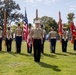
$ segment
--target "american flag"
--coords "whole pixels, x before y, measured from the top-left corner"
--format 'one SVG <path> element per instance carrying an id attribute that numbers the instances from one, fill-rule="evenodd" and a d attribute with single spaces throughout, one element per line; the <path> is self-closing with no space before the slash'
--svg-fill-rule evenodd
<path id="1" fill-rule="evenodd" d="M 24 19 L 23 32 L 23 37 L 24 39 L 27 43 L 30 48 L 30 40 L 29 33 L 28 24 L 28 20 L 26 10 L 25 11 L 25 15 Z"/>

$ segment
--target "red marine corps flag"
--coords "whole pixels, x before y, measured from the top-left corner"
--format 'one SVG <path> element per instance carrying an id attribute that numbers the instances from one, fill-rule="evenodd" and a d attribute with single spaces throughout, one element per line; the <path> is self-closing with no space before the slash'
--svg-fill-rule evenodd
<path id="1" fill-rule="evenodd" d="M 27 43 L 30 48 L 30 39 L 29 34 L 28 23 L 27 14 L 25 9 L 25 15 L 24 19 L 23 32 L 23 38 Z"/>
<path id="2" fill-rule="evenodd" d="M 61 14 L 59 10 L 59 20 L 58 24 L 59 24 L 58 32 L 61 38 L 62 34 L 62 25 Z"/>
<path id="3" fill-rule="evenodd" d="M 76 37 L 76 33 L 75 29 L 76 31 L 74 23 L 72 20 L 70 23 L 70 31 L 72 36 L 71 43 L 74 44 L 74 38 Z"/>

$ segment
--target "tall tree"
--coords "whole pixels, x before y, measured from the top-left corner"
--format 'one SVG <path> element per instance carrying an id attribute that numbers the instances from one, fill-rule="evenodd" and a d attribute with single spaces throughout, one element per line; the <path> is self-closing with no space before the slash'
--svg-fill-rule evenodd
<path id="1" fill-rule="evenodd" d="M 4 19 L 3 14 L 4 16 L 3 11 L 3 5 L 2 7 L 3 3 L 1 0 L 0 1 L 0 26 L 4 25 L 3 24 L 3 17 Z"/>
<path id="2" fill-rule="evenodd" d="M 45 16 L 44 16 L 40 18 L 37 18 L 42 22 L 40 23 L 44 25 L 44 30 L 45 28 L 46 32 L 49 32 L 50 31 L 52 26 L 54 26 L 56 30 L 58 29 L 58 25 L 56 21 L 51 17 Z M 36 19 L 35 17 L 34 21 Z"/>
<path id="3" fill-rule="evenodd" d="M 2 1 L 4 0 L 0 0 L 0 25 L 3 26 L 4 16 L 4 9 L 8 10 L 7 11 L 7 24 L 11 24 L 13 22 L 17 23 L 19 21 L 24 18 L 23 14 L 19 12 L 20 8 L 19 3 L 18 5 L 15 1 L 11 0 L 7 0 L 7 2 L 4 1 L 6 0 Z"/>
<path id="4" fill-rule="evenodd" d="M 57 23 L 52 17 L 44 16 L 42 17 L 41 18 L 41 24 L 45 25 L 44 26 L 44 30 L 45 28 L 46 32 L 49 32 L 50 31 L 52 26 L 54 26 L 57 31 L 58 25 Z"/>

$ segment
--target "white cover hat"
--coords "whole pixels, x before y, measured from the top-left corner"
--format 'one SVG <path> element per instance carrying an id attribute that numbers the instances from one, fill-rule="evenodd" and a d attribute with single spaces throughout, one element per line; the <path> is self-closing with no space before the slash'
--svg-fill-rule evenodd
<path id="1" fill-rule="evenodd" d="M 40 23 L 40 20 L 35 20 L 34 23 Z"/>

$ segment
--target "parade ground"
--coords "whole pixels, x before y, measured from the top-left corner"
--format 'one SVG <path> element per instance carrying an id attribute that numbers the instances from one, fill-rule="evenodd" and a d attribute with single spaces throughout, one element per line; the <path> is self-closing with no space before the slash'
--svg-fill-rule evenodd
<path id="1" fill-rule="evenodd" d="M 27 51 L 26 43 L 23 41 L 22 44 L 22 49 L 21 54 L 14 53 L 16 52 L 15 43 L 14 41 L 12 44 L 12 52 L 8 53 L 7 53 L 5 49 L 6 49 L 4 45 L 4 41 L 3 44 L 3 48 L 1 52 L 0 53 L 0 75 L 76 75 L 76 51 L 73 50 L 73 43 L 72 45 L 69 41 L 68 44 L 68 48 L 66 53 L 63 53 L 62 51 L 60 42 L 58 40 L 56 47 L 56 52 L 55 54 L 51 53 L 50 52 L 50 44 L 47 40 L 45 43 L 45 49 L 44 54 L 41 55 L 41 59 L 40 62 L 34 62 L 33 53 L 32 51 L 32 54 L 28 54 Z"/>

